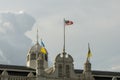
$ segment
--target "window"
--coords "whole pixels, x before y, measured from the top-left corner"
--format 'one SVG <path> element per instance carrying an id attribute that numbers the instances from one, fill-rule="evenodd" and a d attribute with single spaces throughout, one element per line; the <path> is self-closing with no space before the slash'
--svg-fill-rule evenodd
<path id="1" fill-rule="evenodd" d="M 63 68 L 62 70 L 62 64 L 59 64 L 58 67 L 58 77 L 62 77 L 62 72 Z"/>
<path id="2" fill-rule="evenodd" d="M 36 54 L 31 54 L 31 60 L 35 60 L 36 58 Z"/>
<path id="3" fill-rule="evenodd" d="M 66 65 L 66 77 L 69 78 L 70 76 L 70 66 L 68 65 Z"/>

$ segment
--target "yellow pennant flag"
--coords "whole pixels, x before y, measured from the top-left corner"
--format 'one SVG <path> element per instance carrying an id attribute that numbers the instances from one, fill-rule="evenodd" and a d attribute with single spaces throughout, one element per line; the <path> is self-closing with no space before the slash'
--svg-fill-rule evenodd
<path id="1" fill-rule="evenodd" d="M 92 52 L 91 54 L 90 48 L 87 55 L 88 58 L 92 57 Z"/>
<path id="2" fill-rule="evenodd" d="M 92 55 L 89 44 L 88 45 L 88 51 L 87 58 L 93 57 L 92 56 Z"/>
<path id="3" fill-rule="evenodd" d="M 40 52 L 43 52 L 41 53 L 46 54 L 47 53 L 45 48 L 43 47 L 41 47 Z"/>

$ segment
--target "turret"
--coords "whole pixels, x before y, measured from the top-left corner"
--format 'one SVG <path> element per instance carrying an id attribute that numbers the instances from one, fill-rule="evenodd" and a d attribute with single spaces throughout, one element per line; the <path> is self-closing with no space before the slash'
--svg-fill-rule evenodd
<path id="1" fill-rule="evenodd" d="M 93 76 L 92 75 L 91 67 L 90 58 L 92 55 L 89 45 L 88 43 L 88 52 L 86 62 L 84 64 L 84 68 L 83 73 L 81 77 L 82 77 L 82 80 L 95 80 Z"/>
<path id="2" fill-rule="evenodd" d="M 68 80 L 72 78 L 72 79 L 76 79 L 76 76 L 74 70 L 74 66 L 73 61 L 74 63 L 72 56 L 66 53 L 67 52 L 63 52 L 59 54 L 58 54 L 55 59 L 55 69 L 56 69 L 54 73 L 55 73 L 57 77 L 63 79 L 63 80 L 66 79 L 64 80 L 68 79 Z"/>
<path id="3" fill-rule="evenodd" d="M 36 67 L 36 80 L 46 80 L 44 76 L 45 76 L 45 70 L 44 65 L 44 61 L 43 57 L 40 56 L 42 55 L 39 55 L 36 62 L 37 66 Z"/>
<path id="4" fill-rule="evenodd" d="M 38 77 L 44 74 L 44 61 L 42 57 L 40 55 L 37 59 L 36 64 L 37 64 L 36 69 L 36 73 L 37 77 Z"/>
<path id="5" fill-rule="evenodd" d="M 91 72 L 91 67 L 90 58 L 92 55 L 89 45 L 88 43 L 88 52 L 87 56 L 86 61 L 84 64 L 84 72 Z"/>
<path id="6" fill-rule="evenodd" d="M 43 46 L 43 43 L 40 45 L 38 41 L 38 29 L 37 31 L 37 41 L 35 45 L 31 47 L 32 48 L 28 51 L 27 58 L 27 66 L 31 68 L 36 69 L 37 63 L 36 65 L 36 61 L 39 55 L 43 58 L 44 62 L 44 66 L 43 64 L 44 68 L 48 68 L 48 54 L 46 49 L 45 48 L 45 46 Z M 45 53 L 40 50 L 44 47 L 45 51 L 46 51 L 46 54 L 43 54 Z M 42 41 L 42 40 L 41 39 L 41 41 Z"/>
<path id="7" fill-rule="evenodd" d="M 91 72 L 91 64 L 88 59 L 87 59 L 85 63 L 84 64 L 84 72 Z"/>

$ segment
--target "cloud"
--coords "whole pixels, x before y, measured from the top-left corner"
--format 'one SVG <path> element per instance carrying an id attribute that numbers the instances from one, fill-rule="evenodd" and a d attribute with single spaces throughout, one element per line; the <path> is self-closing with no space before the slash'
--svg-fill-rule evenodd
<path id="1" fill-rule="evenodd" d="M 0 53 L 0 61 L 5 62 L 7 64 L 11 62 L 11 64 L 19 64 L 19 65 L 24 63 L 25 64 L 27 52 L 30 46 L 31 42 L 32 41 L 25 36 L 25 32 L 31 29 L 36 21 L 32 16 L 24 12 L 21 12 L 21 11 L 17 13 L 11 12 L 4 13 L 0 13 L 0 38 L 1 36 L 0 41 L 0 45 L 1 43 L 0 48 L 1 52 Z"/>

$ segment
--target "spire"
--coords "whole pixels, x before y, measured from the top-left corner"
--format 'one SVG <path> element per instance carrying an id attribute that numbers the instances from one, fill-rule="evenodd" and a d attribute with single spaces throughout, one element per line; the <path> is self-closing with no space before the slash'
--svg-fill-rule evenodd
<path id="1" fill-rule="evenodd" d="M 84 68 L 82 77 L 83 79 L 81 80 L 95 80 L 93 76 L 92 75 L 91 64 L 89 60 L 90 60 L 90 58 L 92 55 L 90 48 L 89 42 L 88 44 L 88 50 L 86 62 L 84 64 Z"/>
<path id="2" fill-rule="evenodd" d="M 88 50 L 86 62 L 84 64 L 84 72 L 90 72 L 91 70 L 91 66 L 90 59 L 91 55 L 90 46 L 88 42 Z"/>
<path id="3" fill-rule="evenodd" d="M 38 33 L 38 29 L 37 27 L 37 32 L 36 37 L 37 41 L 36 46 L 36 52 L 37 56 L 36 54 L 36 60 L 38 58 L 39 48 L 40 44 L 39 46 L 39 38 Z"/>
<path id="4" fill-rule="evenodd" d="M 86 61 L 84 65 L 84 71 L 86 72 L 87 71 L 91 71 L 91 67 L 90 58 L 92 56 L 89 43 L 88 44 L 88 50 L 87 57 Z"/>
<path id="5" fill-rule="evenodd" d="M 37 44 L 38 42 L 39 37 L 38 34 L 38 27 L 37 30 L 37 37 L 36 35 L 37 39 Z"/>

